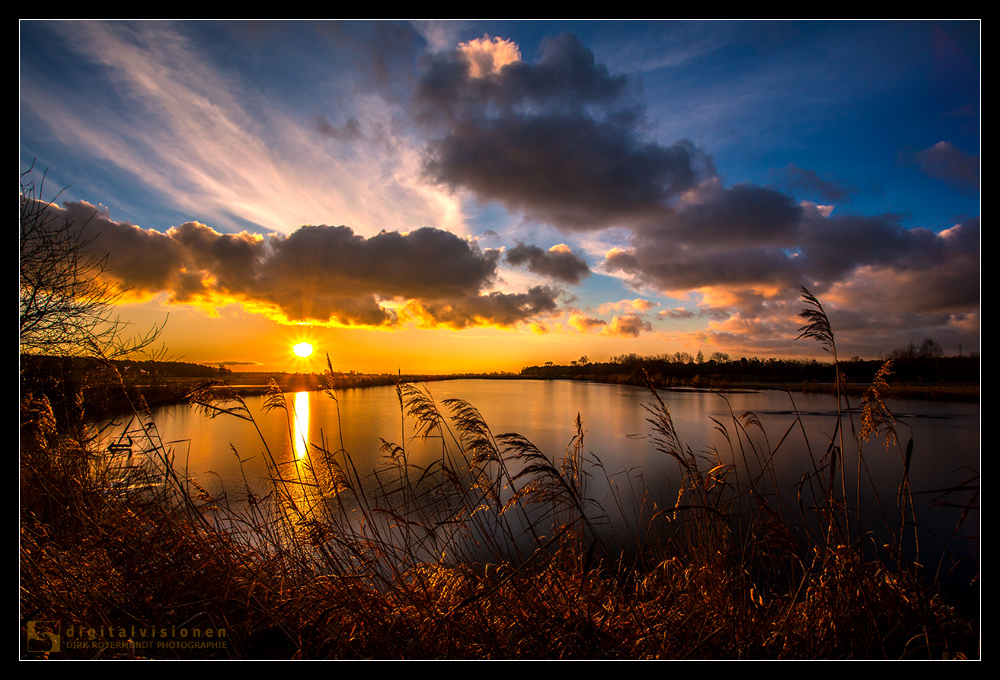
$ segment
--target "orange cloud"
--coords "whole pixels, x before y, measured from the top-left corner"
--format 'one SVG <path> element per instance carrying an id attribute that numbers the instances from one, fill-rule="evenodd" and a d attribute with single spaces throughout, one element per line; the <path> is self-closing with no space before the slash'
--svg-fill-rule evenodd
<path id="1" fill-rule="evenodd" d="M 500 250 L 481 250 L 476 244 L 443 230 L 424 228 L 404 233 L 384 231 L 367 239 L 345 226 L 304 226 L 288 235 L 222 234 L 198 222 L 185 223 L 164 233 L 109 219 L 106 215 L 95 215 L 95 207 L 82 202 L 51 208 L 58 216 L 92 231 L 94 252 L 109 253 L 104 276 L 130 291 L 130 302 L 165 294 L 170 303 L 192 305 L 207 311 L 239 301 L 248 310 L 285 323 L 306 322 L 334 326 L 393 327 L 400 322 L 399 309 L 423 327 L 465 328 L 475 326 L 509 327 L 546 318 L 557 312 L 559 290 L 539 285 L 522 292 L 491 291 L 496 278 Z"/>

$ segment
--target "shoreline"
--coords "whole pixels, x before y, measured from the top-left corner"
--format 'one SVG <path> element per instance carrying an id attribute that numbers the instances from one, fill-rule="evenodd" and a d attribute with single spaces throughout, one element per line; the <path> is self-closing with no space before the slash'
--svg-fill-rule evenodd
<path id="1" fill-rule="evenodd" d="M 335 376 L 333 388 L 337 390 L 392 386 L 397 382 L 416 383 L 469 379 L 502 380 L 561 380 L 645 387 L 649 386 L 638 376 L 615 375 L 551 376 L 546 377 L 505 374 L 408 375 L 356 375 Z M 704 381 L 658 380 L 653 378 L 655 389 L 728 392 L 772 390 L 790 392 L 834 395 L 837 387 L 832 383 L 809 382 L 805 383 L 718 380 Z M 286 393 L 304 391 L 321 391 L 327 388 L 326 377 L 318 374 L 277 374 L 250 373 L 227 376 L 236 379 L 224 382 L 240 396 L 259 396 L 267 393 L 270 378 Z M 881 391 L 882 398 L 971 403 L 981 402 L 980 385 L 942 383 L 933 385 L 919 384 L 890 384 Z M 162 406 L 185 402 L 185 394 L 205 380 L 190 378 L 168 378 L 151 385 L 136 386 L 150 406 Z M 865 384 L 846 384 L 846 395 L 859 398 L 870 386 Z"/>

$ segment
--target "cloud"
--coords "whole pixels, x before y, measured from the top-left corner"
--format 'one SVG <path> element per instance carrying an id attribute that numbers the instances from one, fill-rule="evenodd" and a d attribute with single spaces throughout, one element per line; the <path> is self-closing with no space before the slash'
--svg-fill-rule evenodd
<path id="1" fill-rule="evenodd" d="M 736 247 L 784 246 L 796 239 L 803 208 L 789 196 L 774 190 L 747 183 L 738 184 L 730 188 L 724 188 L 715 178 L 686 193 L 675 214 L 660 224 L 650 226 L 642 231 L 650 238 L 659 239 L 665 238 L 684 244 L 696 244 L 700 247 L 716 248 L 721 247 L 731 248 Z"/>
<path id="2" fill-rule="evenodd" d="M 511 326 L 549 316 L 558 310 L 559 289 L 539 286 L 520 294 L 490 291 L 496 279 L 500 250 L 482 250 L 474 243 L 442 230 L 427 227 L 404 233 L 387 231 L 365 238 L 346 226 L 304 226 L 288 235 L 222 234 L 198 222 L 188 222 L 163 233 L 112 220 L 85 202 L 75 202 L 52 210 L 78 226 L 87 223 L 86 232 L 96 237 L 91 247 L 98 253 L 109 253 L 105 275 L 128 289 L 132 299 L 165 293 L 171 303 L 196 305 L 209 309 L 235 302 L 282 321 L 389 327 L 413 319 L 423 326 L 442 325 L 458 329 L 478 325 Z"/>
<path id="3" fill-rule="evenodd" d="M 510 327 L 522 322 L 554 315 L 558 311 L 557 298 L 559 290 L 544 286 L 534 286 L 524 293 L 510 293 L 492 292 L 482 295 L 469 295 L 452 299 L 426 301 L 412 301 L 405 310 L 408 316 L 421 321 L 421 325 L 432 327 L 442 326 L 457 329 L 486 325 L 504 327 Z"/>
<path id="4" fill-rule="evenodd" d="M 337 140 L 354 141 L 363 137 L 359 123 L 356 118 L 351 117 L 340 126 L 336 126 L 330 123 L 325 116 L 321 114 L 317 117 L 316 124 L 318 131 L 327 136 Z"/>
<path id="5" fill-rule="evenodd" d="M 484 38 L 476 39 L 460 44 L 458 51 L 467 63 L 469 68 L 469 73 L 472 78 L 481 78 L 498 73 L 504 66 L 522 61 L 519 47 L 511 41 L 498 37 L 490 38 L 484 34 Z"/>
<path id="6" fill-rule="evenodd" d="M 607 326 L 608 322 L 602 319 L 575 314 L 569 317 L 568 323 L 579 332 L 586 333 Z"/>
<path id="7" fill-rule="evenodd" d="M 773 172 L 770 186 L 723 183 L 710 156 L 690 141 L 657 137 L 641 102 L 638 80 L 609 71 L 576 37 L 566 33 L 543 42 L 537 60 L 509 39 L 485 36 L 445 50 L 468 25 L 395 22 L 282 24 L 277 32 L 317 31 L 329 41 L 299 41 L 290 47 L 302 57 L 278 79 L 258 86 L 238 68 L 222 69 L 214 54 L 239 54 L 250 46 L 233 38 L 245 25 L 225 33 L 224 49 L 206 50 L 203 32 L 192 24 L 55 22 L 35 30 L 87 69 L 70 87 L 54 79 L 55 71 L 29 65 L 21 81 L 26 123 L 55 143 L 85 153 L 96 170 L 73 191 L 95 191 L 98 181 L 113 186 L 99 168 L 113 168 L 134 182 L 101 199 L 124 209 L 145 200 L 144 189 L 165 199 L 162 224 L 181 224 L 165 234 L 98 216 L 93 225 L 111 259 L 109 272 L 139 295 L 165 294 L 174 302 L 212 307 L 231 300 L 282 319 L 387 327 L 409 322 L 458 328 L 486 324 L 539 323 L 557 309 L 558 285 L 580 284 L 593 270 L 619 277 L 644 298 L 660 293 L 697 302 L 697 315 L 713 324 L 707 332 L 728 340 L 759 332 L 761 345 L 794 327 L 799 285 L 806 284 L 848 323 L 864 329 L 880 316 L 892 327 L 929 323 L 978 324 L 979 221 L 967 221 L 948 229 L 909 228 L 902 216 L 847 214 L 838 204 L 853 198 L 858 188 L 836 177 L 790 163 Z M 544 251 L 523 235 L 506 254 L 484 247 L 503 243 L 496 231 L 484 231 L 478 247 L 453 234 L 479 233 L 465 224 L 464 202 L 469 196 L 558 228 L 567 244 Z M 901 159 L 967 193 L 980 190 L 979 158 L 945 142 L 899 154 Z M 580 315 L 567 322 L 576 329 L 635 336 L 650 329 L 638 304 L 599 308 L 609 321 Z M 500 257 L 555 284 L 502 293 L 495 290 Z M 716 120 L 685 98 L 658 104 L 657 120 Z M 725 102 L 746 114 L 747 90 L 726 78 Z M 378 233 L 384 224 L 405 230 L 430 223 L 434 229 Z M 769 97 L 774 87 L 754 87 L 752 98 Z M 67 205 L 83 218 L 93 205 Z M 352 227 L 310 226 L 329 220 Z M 697 88 L 679 77 L 663 82 Z M 683 318 L 678 308 L 657 318 Z"/>
<path id="8" fill-rule="evenodd" d="M 952 341 L 952 347 L 968 340 L 969 327 L 978 328 L 980 297 L 980 234 L 978 217 L 937 233 L 925 228 L 907 228 L 898 215 L 836 215 L 812 206 L 802 206 L 797 216 L 783 201 L 749 201 L 765 208 L 757 217 L 713 222 L 708 219 L 715 206 L 692 219 L 681 206 L 676 221 L 658 230 L 633 231 L 629 247 L 612 249 L 606 254 L 602 270 L 621 276 L 636 290 L 654 290 L 680 298 L 696 290 L 701 297 L 699 316 L 711 320 L 703 341 L 758 355 L 786 351 L 788 335 L 796 326 L 801 284 L 820 295 L 837 328 L 855 339 L 842 351 L 870 356 L 913 339 L 902 336 L 919 328 L 924 335 Z M 692 225 L 701 224 L 714 238 L 704 238 Z M 776 211 L 775 219 L 766 219 L 769 206 Z M 771 222 L 775 235 L 764 227 Z M 738 195 L 728 198 L 738 204 Z"/>
<path id="9" fill-rule="evenodd" d="M 626 311 L 639 314 L 643 313 L 660 304 L 640 297 L 635 299 L 625 299 L 614 302 L 610 302 L 600 305 L 598 311 L 601 313 L 608 313 L 614 311 Z"/>
<path id="10" fill-rule="evenodd" d="M 637 337 L 644 332 L 649 332 L 653 330 L 652 324 L 645 320 L 639 314 L 629 314 L 631 315 L 614 316 L 612 320 L 601 332 L 602 335 L 613 336 L 618 336 Z"/>
<path id="11" fill-rule="evenodd" d="M 802 168 L 793 163 L 789 163 L 785 168 L 772 174 L 779 178 L 780 185 L 793 193 L 815 196 L 824 201 L 838 203 L 847 201 L 857 192 L 857 188 L 838 179 L 827 179 L 822 177 L 814 170 Z"/>
<path id="12" fill-rule="evenodd" d="M 954 352 L 962 342 L 969 348 L 978 332 L 980 303 L 980 218 L 971 219 L 936 234 L 922 229 L 909 236 L 890 218 L 854 218 L 831 221 L 810 250 L 810 257 L 819 258 L 841 240 L 832 238 L 839 233 L 845 242 L 859 241 L 853 251 L 844 245 L 841 253 L 831 253 L 831 269 L 834 273 L 848 267 L 849 275 L 832 275 L 823 280 L 803 279 L 814 292 L 822 292 L 822 302 L 838 334 L 838 349 L 845 355 L 873 356 L 924 337 L 933 337 Z M 784 288 L 720 286 L 702 287 L 698 315 L 711 319 L 708 328 L 698 333 L 701 342 L 727 347 L 734 351 L 763 355 L 786 352 L 789 329 L 799 326 L 802 303 L 797 294 Z M 858 256 L 871 249 L 871 257 Z M 870 231 L 868 242 L 863 238 Z"/>
<path id="13" fill-rule="evenodd" d="M 714 186 L 679 208 L 675 218 L 661 226 L 632 232 L 629 247 L 613 249 L 606 254 L 602 269 L 625 276 L 637 288 L 648 286 L 661 291 L 684 291 L 714 286 L 756 289 L 781 289 L 793 294 L 804 281 L 822 289 L 850 275 L 860 267 L 879 266 L 899 271 L 920 269 L 949 257 L 951 251 L 943 236 L 923 228 L 907 228 L 896 215 L 865 216 L 851 215 L 836 216 L 813 206 L 795 204 L 786 196 L 772 190 L 748 185 L 739 185 L 728 190 Z"/>
<path id="14" fill-rule="evenodd" d="M 658 312 L 658 315 L 670 319 L 691 319 L 697 317 L 697 312 L 681 307 L 676 307 L 669 310 L 662 310 Z"/>
<path id="15" fill-rule="evenodd" d="M 828 297 L 840 307 L 864 310 L 879 310 L 877 322 L 893 325 L 892 319 L 904 316 L 944 314 L 977 314 L 981 303 L 980 218 L 974 218 L 927 238 L 923 253 L 910 257 L 910 267 L 896 262 L 887 263 L 875 262 L 857 268 L 850 278 L 844 278 L 831 287 Z"/>
<path id="16" fill-rule="evenodd" d="M 559 244 L 546 251 L 537 246 L 520 243 L 515 247 L 505 254 L 506 261 L 513 266 L 526 266 L 528 270 L 534 273 L 556 279 L 571 284 L 578 284 L 591 273 L 586 261 L 580 256 L 572 252 L 569 247 L 564 244 Z"/>
<path id="17" fill-rule="evenodd" d="M 980 159 L 979 155 L 968 154 L 962 151 L 949 142 L 941 141 L 928 148 L 913 153 L 909 156 L 917 165 L 921 171 L 930 177 L 943 180 L 957 189 L 970 193 L 978 192 L 980 188 Z"/>
<path id="18" fill-rule="evenodd" d="M 623 76 L 613 76 L 574 35 L 564 34 L 546 41 L 536 65 L 512 60 L 484 75 L 477 55 L 464 46 L 455 51 L 434 53 L 427 58 L 416 96 L 420 119 L 432 133 L 424 162 L 424 172 L 432 182 L 470 191 L 482 202 L 498 201 L 509 209 L 568 230 L 590 230 L 651 220 L 669 213 L 669 202 L 695 185 L 705 174 L 714 172 L 709 159 L 687 140 L 664 146 L 649 139 L 641 108 L 632 98 L 632 83 Z"/>
<path id="19" fill-rule="evenodd" d="M 398 124 L 394 104 L 412 91 L 412 66 L 425 43 L 408 25 L 388 22 L 291 24 L 249 37 L 243 23 L 213 35 L 220 45 L 212 50 L 197 24 L 162 22 L 70 22 L 38 22 L 34 37 L 57 46 L 84 72 L 70 83 L 57 79 L 58 70 L 42 68 L 40 60 L 27 60 L 21 84 L 25 119 L 38 135 L 88 158 L 92 167 L 112 169 L 128 181 L 116 187 L 97 169 L 74 182 L 75 191 L 102 191 L 101 200 L 120 207 L 152 199 L 165 206 L 171 225 L 193 216 L 222 230 L 290 231 L 299 225 L 326 221 L 333 215 L 362 233 L 375 234 L 385 223 L 409 227 L 430 225 L 464 234 L 464 219 L 456 200 L 421 179 L 419 147 Z M 244 69 L 217 62 L 217 55 L 258 53 L 260 40 L 287 31 L 297 41 L 293 50 L 280 43 L 293 68 L 281 60 L 269 65 L 275 80 L 251 81 Z M 295 58 L 297 49 L 309 50 L 308 59 Z M 313 91 L 304 109 L 300 95 Z M 317 42 L 313 31 L 331 37 Z M 335 97 L 314 96 L 334 89 Z"/>
<path id="20" fill-rule="evenodd" d="M 425 175 L 434 182 L 469 192 L 483 203 L 493 202 L 569 233 L 621 228 L 624 237 L 607 253 L 599 270 L 622 279 L 635 290 L 682 297 L 699 290 L 698 317 L 710 320 L 712 332 L 728 339 L 759 332 L 761 347 L 787 333 L 797 311 L 799 286 L 806 285 L 816 293 L 857 297 L 863 292 L 850 284 L 854 276 L 895 297 L 899 281 L 923 293 L 921 302 L 908 302 L 911 308 L 939 309 L 948 301 L 970 300 L 978 288 L 978 268 L 953 245 L 969 236 L 967 224 L 950 234 L 907 225 L 899 214 L 859 215 L 834 210 L 832 205 L 849 201 L 859 190 L 846 182 L 791 163 L 778 172 L 775 188 L 745 182 L 726 187 L 708 155 L 684 139 L 668 145 L 652 139 L 632 79 L 609 72 L 574 36 L 562 35 L 543 44 L 540 59 L 528 64 L 510 42 L 488 38 L 428 56 L 416 92 L 420 120 L 431 134 L 423 164 Z M 978 160 L 943 142 L 911 157 L 927 173 L 967 187 L 978 186 Z M 581 330 L 600 327 L 603 334 L 637 335 L 650 329 L 639 307 L 620 308 L 612 322 L 599 326 L 578 316 L 569 324 Z M 508 263 L 573 283 L 540 248 L 521 243 L 507 255 Z M 684 314 L 673 309 L 660 318 L 682 318 Z"/>
<path id="21" fill-rule="evenodd" d="M 786 333 L 797 308 L 799 286 L 808 285 L 816 294 L 851 290 L 851 277 L 905 281 L 926 292 L 925 300 L 937 308 L 937 300 L 968 299 L 978 287 L 978 269 L 948 241 L 967 236 L 964 225 L 951 235 L 905 225 L 901 216 L 890 214 L 867 216 L 835 211 L 830 204 L 848 201 L 858 192 L 854 185 L 790 163 L 778 172 L 778 189 L 745 182 L 726 187 L 709 156 L 685 139 L 668 145 L 652 139 L 632 79 L 611 73 L 571 34 L 544 42 L 539 60 L 527 64 L 511 42 L 489 39 L 428 55 L 417 88 L 418 116 L 431 134 L 422 168 L 429 180 L 470 193 L 484 203 L 493 202 L 567 232 L 594 232 L 618 226 L 626 236 L 607 253 L 599 270 L 623 279 L 635 290 L 682 296 L 697 290 L 706 298 L 697 313 L 717 325 L 716 332 L 760 332 L 763 339 Z M 943 143 L 912 156 L 927 173 L 978 187 L 977 160 Z M 568 282 L 575 280 L 558 272 L 542 249 L 521 243 L 506 256 L 509 263 Z M 637 307 L 601 327 L 603 333 L 633 335 L 649 330 Z M 579 317 L 570 322 L 576 328 L 594 328 Z M 819 205 L 794 198 L 793 193 L 825 204 Z M 664 318 L 681 318 L 681 312 L 668 311 Z"/>

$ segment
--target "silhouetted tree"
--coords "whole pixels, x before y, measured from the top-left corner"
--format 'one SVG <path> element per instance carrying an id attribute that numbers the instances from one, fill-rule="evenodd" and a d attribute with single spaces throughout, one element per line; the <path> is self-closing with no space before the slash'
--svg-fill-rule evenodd
<path id="1" fill-rule="evenodd" d="M 101 278 L 108 258 L 93 254 L 89 249 L 97 235 L 85 235 L 87 224 L 75 224 L 60 216 L 54 208 L 54 200 L 43 200 L 44 174 L 36 187 L 32 167 L 21 174 L 20 194 L 19 341 L 21 353 L 72 356 L 86 355 L 109 359 L 121 357 L 150 346 L 161 330 L 156 326 L 145 336 L 128 339 L 121 335 L 128 324 L 112 314 L 123 292 Z"/>
<path id="2" fill-rule="evenodd" d="M 934 340 L 930 338 L 925 338 L 922 343 L 918 351 L 918 356 L 924 358 L 938 358 L 943 356 L 943 347 Z"/>

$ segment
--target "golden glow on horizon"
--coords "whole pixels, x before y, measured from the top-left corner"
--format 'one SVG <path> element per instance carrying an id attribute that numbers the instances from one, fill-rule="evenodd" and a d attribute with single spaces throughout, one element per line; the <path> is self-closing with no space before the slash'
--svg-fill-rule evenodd
<path id="1" fill-rule="evenodd" d="M 310 343 L 302 341 L 293 346 L 292 350 L 297 357 L 304 358 L 309 357 L 313 351 L 313 347 Z"/>
<path id="2" fill-rule="evenodd" d="M 520 332 L 482 326 L 458 331 L 443 329 L 424 330 L 409 323 L 389 329 L 334 327 L 312 324 L 290 327 L 263 316 L 251 314 L 235 305 L 221 309 L 218 316 L 206 317 L 200 309 L 151 304 L 122 308 L 122 315 L 141 328 L 163 323 L 166 312 L 171 312 L 161 340 L 172 356 L 188 362 L 215 366 L 223 362 L 234 371 L 313 373 L 323 374 L 328 352 L 334 371 L 380 374 L 441 375 L 500 371 L 517 373 L 526 366 L 541 365 L 548 361 L 564 366 L 586 354 L 592 362 L 606 361 L 613 356 L 629 353 L 648 355 L 679 351 L 696 355 L 700 348 L 707 356 L 720 349 L 734 355 L 762 353 L 760 349 L 723 344 L 710 333 L 695 330 L 671 334 L 641 333 L 638 337 L 598 335 L 607 322 L 575 328 L 570 321 L 547 323 L 547 333 L 528 332 L 527 327 Z M 304 341 L 314 347 L 309 357 L 298 357 L 291 348 Z"/>

